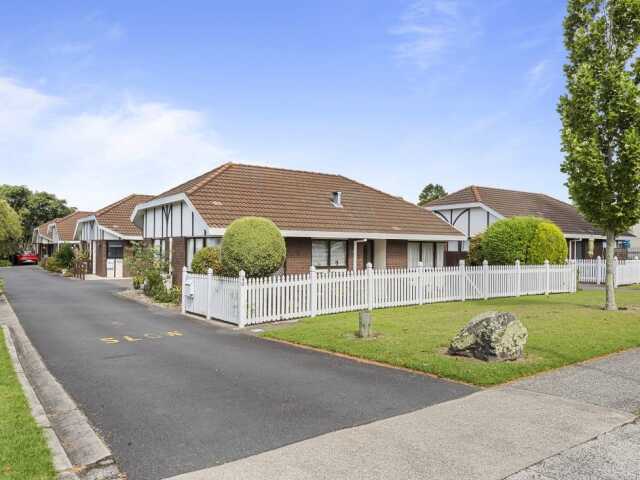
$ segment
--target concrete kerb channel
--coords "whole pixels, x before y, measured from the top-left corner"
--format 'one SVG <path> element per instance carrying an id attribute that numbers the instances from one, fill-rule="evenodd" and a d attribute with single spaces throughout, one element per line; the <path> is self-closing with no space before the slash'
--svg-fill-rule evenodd
<path id="1" fill-rule="evenodd" d="M 6 298 L 0 294 L 0 325 L 4 331 L 6 344 L 15 370 L 37 424 L 42 428 L 53 458 L 53 463 L 59 480 L 113 480 L 125 478 L 120 472 L 108 447 L 93 429 L 85 415 L 48 370 L 39 354 L 30 341 Z"/>

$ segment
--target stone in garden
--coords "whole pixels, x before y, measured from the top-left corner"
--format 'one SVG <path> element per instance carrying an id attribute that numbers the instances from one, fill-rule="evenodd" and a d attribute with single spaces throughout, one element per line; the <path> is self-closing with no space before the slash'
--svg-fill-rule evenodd
<path id="1" fill-rule="evenodd" d="M 491 360 L 503 361 L 508 360 L 515 360 L 522 357 L 528 334 L 526 327 L 518 320 L 514 314 L 506 312 L 485 312 L 473 318 L 453 339 L 448 350 L 448 354 L 472 357 L 486 361 Z"/>

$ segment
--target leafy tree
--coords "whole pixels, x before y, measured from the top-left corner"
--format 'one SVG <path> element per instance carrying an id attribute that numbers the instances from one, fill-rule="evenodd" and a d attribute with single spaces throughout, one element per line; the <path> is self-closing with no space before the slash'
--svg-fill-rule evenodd
<path id="1" fill-rule="evenodd" d="M 6 258 L 14 254 L 17 248 L 17 243 L 20 239 L 22 233 L 20 221 L 18 214 L 14 211 L 6 200 L 0 198 L 0 258 Z"/>
<path id="2" fill-rule="evenodd" d="M 225 231 L 221 247 L 221 258 L 226 275 L 236 275 L 243 269 L 248 277 L 258 277 L 271 275 L 283 265 L 286 254 L 286 246 L 281 233 L 277 226 L 269 219 L 257 217 L 243 217 L 232 222 Z"/>
<path id="3" fill-rule="evenodd" d="M 640 0 L 569 0 L 567 15 L 564 21 L 564 39 L 568 54 L 568 61 L 564 67 L 567 93 L 560 98 L 558 107 L 563 126 L 561 135 L 562 147 L 565 157 L 560 170 L 568 176 L 567 186 L 572 199 L 586 218 L 606 232 L 607 246 L 606 309 L 617 310 L 613 280 L 613 265 L 616 236 L 640 221 L 640 59 L 636 56 L 640 40 Z"/>
<path id="4" fill-rule="evenodd" d="M 423 206 L 434 200 L 441 198 L 448 194 L 440 184 L 434 184 L 430 183 L 426 185 L 420 194 L 418 200 L 418 205 Z"/>
<path id="5" fill-rule="evenodd" d="M 75 210 L 66 205 L 66 200 L 59 199 L 53 194 L 46 192 L 33 192 L 26 186 L 5 185 L 0 185 L 0 197 L 5 199 L 20 217 L 22 228 L 21 240 L 25 242 L 30 240 L 34 228 L 46 222 L 72 213 Z"/>

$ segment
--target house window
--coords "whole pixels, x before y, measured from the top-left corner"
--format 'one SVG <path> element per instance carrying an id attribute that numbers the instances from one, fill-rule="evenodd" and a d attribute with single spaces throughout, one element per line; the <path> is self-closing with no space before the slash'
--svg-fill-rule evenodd
<path id="1" fill-rule="evenodd" d="M 123 258 L 124 248 L 123 243 L 118 241 L 109 241 L 108 243 L 107 258 L 114 259 L 119 259 Z"/>
<path id="2" fill-rule="evenodd" d="M 208 247 L 219 246 L 221 242 L 221 238 L 217 237 L 199 237 L 195 238 L 188 238 L 186 244 L 186 248 L 187 252 L 186 259 L 187 268 L 190 269 L 192 262 L 194 256 L 196 252 L 200 250 L 206 246 Z"/>
<path id="3" fill-rule="evenodd" d="M 418 267 L 419 262 L 422 262 L 424 267 L 434 267 L 434 243 L 430 242 L 408 242 L 408 268 L 414 268 Z M 437 264 L 441 267 L 440 263 Z"/>
<path id="4" fill-rule="evenodd" d="M 347 265 L 347 242 L 342 240 L 312 240 L 312 265 L 317 268 L 327 269 L 332 268 L 339 268 L 344 269 Z"/>

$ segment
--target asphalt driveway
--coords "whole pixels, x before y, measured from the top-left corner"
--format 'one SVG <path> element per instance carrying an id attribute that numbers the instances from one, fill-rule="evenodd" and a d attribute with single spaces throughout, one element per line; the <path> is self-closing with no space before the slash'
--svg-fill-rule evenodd
<path id="1" fill-rule="evenodd" d="M 0 277 L 5 279 L 7 296 L 28 335 L 50 370 L 84 411 L 96 429 L 109 444 L 117 461 L 132 480 L 159 479 L 236 460 L 330 432 L 402 414 L 472 393 L 471 387 L 410 373 L 369 365 L 264 340 L 158 308 L 145 306 L 115 295 L 122 287 L 114 283 L 98 281 L 79 281 L 53 276 L 36 267 L 0 269 Z"/>

